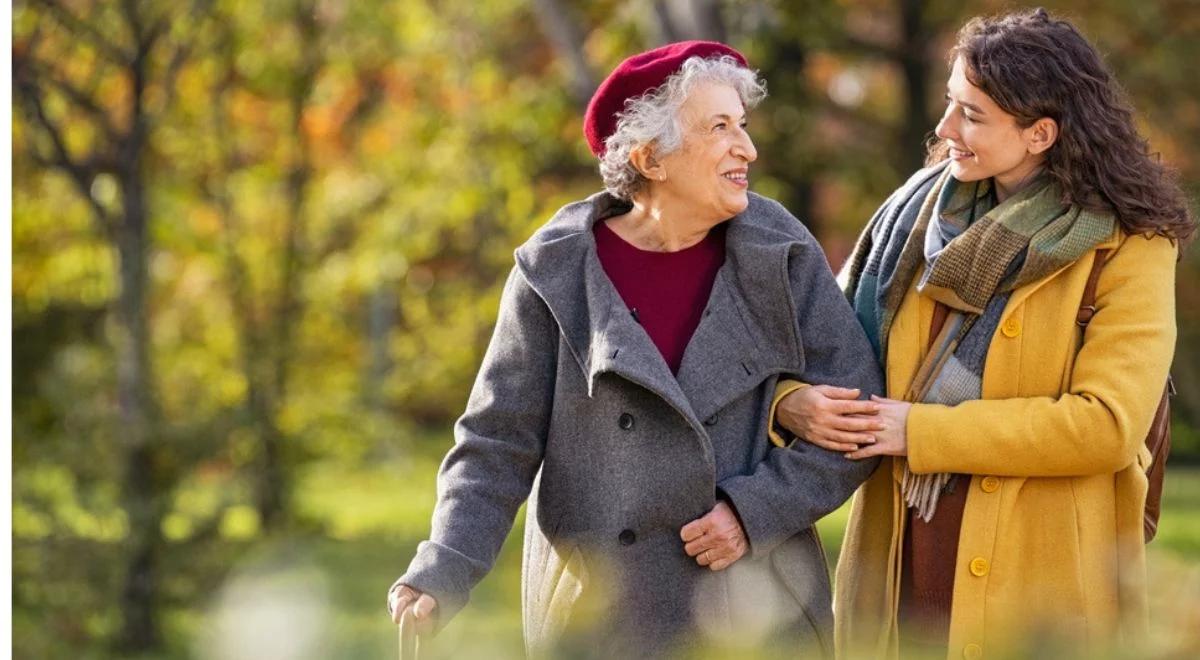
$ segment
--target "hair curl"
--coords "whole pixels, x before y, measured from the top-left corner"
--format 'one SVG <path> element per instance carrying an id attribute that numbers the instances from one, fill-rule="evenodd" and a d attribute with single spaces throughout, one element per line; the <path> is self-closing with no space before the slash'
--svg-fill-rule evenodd
<path id="1" fill-rule="evenodd" d="M 1187 243 L 1196 228 L 1174 170 L 1163 164 L 1134 126 L 1132 106 L 1096 50 L 1070 22 L 1050 16 L 1043 8 L 993 17 L 975 17 L 959 31 L 949 62 L 962 58 L 966 76 L 1024 129 L 1045 116 L 1058 122 L 1059 136 L 1046 155 L 1045 171 L 1062 187 L 1064 203 L 1096 211 L 1113 212 L 1127 234 L 1162 235 Z M 948 157 L 948 143 L 937 138 L 930 143 L 927 164 L 933 164 Z"/>
<path id="2" fill-rule="evenodd" d="M 693 89 L 701 83 L 715 83 L 727 85 L 735 89 L 747 111 L 756 106 L 766 95 L 765 82 L 757 78 L 757 72 L 742 66 L 733 58 L 727 55 L 713 58 L 692 57 L 685 61 L 679 71 L 668 77 L 664 83 L 640 96 L 627 100 L 614 131 L 605 141 L 605 151 L 599 162 L 600 173 L 608 193 L 628 201 L 649 182 L 630 162 L 630 152 L 642 145 L 653 144 L 655 157 L 666 156 L 681 147 L 684 133 L 677 114 Z"/>

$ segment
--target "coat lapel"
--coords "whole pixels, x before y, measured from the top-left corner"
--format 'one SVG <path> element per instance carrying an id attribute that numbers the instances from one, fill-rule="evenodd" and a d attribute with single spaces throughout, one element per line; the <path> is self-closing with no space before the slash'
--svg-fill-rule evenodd
<path id="1" fill-rule="evenodd" d="M 698 418 L 707 421 L 719 410 L 772 375 L 785 373 L 799 376 L 803 369 L 803 357 L 792 306 L 788 300 L 792 293 L 788 279 L 791 238 L 768 228 L 743 214 L 728 220 L 726 261 L 718 273 L 704 314 L 688 345 L 677 377 Z"/>
<path id="2" fill-rule="evenodd" d="M 532 239 L 516 251 L 517 264 L 534 290 L 543 298 L 562 330 L 563 336 L 586 379 L 590 397 L 598 379 L 604 373 L 613 373 L 653 392 L 669 404 L 702 436 L 706 435 L 690 403 L 659 352 L 643 329 L 632 317 L 600 264 L 592 231 L 592 223 L 627 209 L 627 205 L 603 192 L 564 208 Z"/>
<path id="3" fill-rule="evenodd" d="M 596 381 L 602 374 L 612 373 L 653 392 L 677 410 L 688 423 L 703 435 L 702 427 L 691 403 L 658 350 L 644 330 L 633 318 L 597 263 L 596 268 L 608 289 L 607 315 L 603 324 L 593 330 L 589 350 L 590 360 L 583 366 L 588 380 L 589 396 L 594 390 Z"/>
<path id="4" fill-rule="evenodd" d="M 697 417 L 702 420 L 710 420 L 714 413 L 742 393 L 755 387 L 761 382 L 759 350 L 748 329 L 729 282 L 725 265 L 715 278 L 708 305 L 685 351 L 676 380 L 690 402 Z"/>

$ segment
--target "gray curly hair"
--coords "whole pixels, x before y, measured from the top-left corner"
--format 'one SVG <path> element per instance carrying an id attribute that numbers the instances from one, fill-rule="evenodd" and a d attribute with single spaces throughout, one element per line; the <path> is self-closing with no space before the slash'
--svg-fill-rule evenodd
<path id="1" fill-rule="evenodd" d="M 681 147 L 684 133 L 677 114 L 691 92 L 700 83 L 716 83 L 735 88 L 746 110 L 753 108 L 766 97 L 766 83 L 757 77 L 757 72 L 742 66 L 732 57 L 726 55 L 712 58 L 691 57 L 661 85 L 640 96 L 627 100 L 623 111 L 619 114 L 616 129 L 605 141 L 605 151 L 600 160 L 599 169 L 607 192 L 628 201 L 649 182 L 630 162 L 630 153 L 640 145 L 655 144 L 655 157 L 666 156 Z"/>

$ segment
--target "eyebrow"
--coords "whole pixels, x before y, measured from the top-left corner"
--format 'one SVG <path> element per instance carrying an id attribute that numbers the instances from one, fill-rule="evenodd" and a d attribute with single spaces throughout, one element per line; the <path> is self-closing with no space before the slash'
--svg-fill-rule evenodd
<path id="1" fill-rule="evenodd" d="M 984 110 L 978 106 L 965 101 L 957 100 L 956 102 L 978 114 L 986 114 Z M 947 97 L 951 97 L 949 89 L 947 89 L 946 94 Z"/>
<path id="2" fill-rule="evenodd" d="M 733 121 L 733 116 L 723 113 L 719 113 L 713 115 L 709 117 L 709 124 L 716 120 L 720 120 Z M 743 120 L 747 118 L 747 114 L 743 114 L 741 117 Z"/>

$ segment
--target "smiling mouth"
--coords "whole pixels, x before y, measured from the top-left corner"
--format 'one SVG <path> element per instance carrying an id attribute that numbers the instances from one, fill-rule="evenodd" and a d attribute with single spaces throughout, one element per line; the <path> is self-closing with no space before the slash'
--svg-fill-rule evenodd
<path id="1" fill-rule="evenodd" d="M 975 156 L 973 152 L 968 151 L 952 146 L 949 149 L 949 154 L 950 158 L 957 160 Z"/>
<path id="2" fill-rule="evenodd" d="M 720 175 L 728 180 L 744 185 L 747 181 L 747 171 L 735 171 L 733 172 L 728 172 Z"/>

